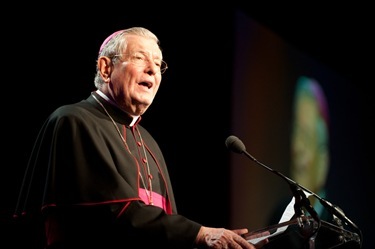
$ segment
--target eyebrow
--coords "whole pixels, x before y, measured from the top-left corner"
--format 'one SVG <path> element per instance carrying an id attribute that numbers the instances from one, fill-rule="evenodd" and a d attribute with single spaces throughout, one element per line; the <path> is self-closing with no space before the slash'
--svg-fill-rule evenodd
<path id="1" fill-rule="evenodd" d="M 140 50 L 139 51 L 135 51 L 131 53 L 141 53 L 148 56 L 151 55 L 152 55 L 152 58 L 155 59 L 162 59 L 162 55 L 158 54 L 160 53 L 155 53 L 157 54 L 148 51 Z"/>

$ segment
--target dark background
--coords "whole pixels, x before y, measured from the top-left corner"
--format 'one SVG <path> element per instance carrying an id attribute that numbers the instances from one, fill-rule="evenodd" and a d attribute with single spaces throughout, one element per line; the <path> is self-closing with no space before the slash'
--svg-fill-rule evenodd
<path id="1" fill-rule="evenodd" d="M 277 6 L 271 4 L 263 7 L 240 4 L 235 1 L 229 4 L 219 4 L 203 7 L 201 3 L 180 3 L 172 6 L 164 3 L 154 6 L 146 4 L 140 5 L 113 4 L 102 6 L 79 7 L 72 4 L 63 4 L 58 2 L 53 5 L 24 4 L 3 9 L 4 14 L 2 18 L 3 34 L 3 86 L 2 113 L 4 142 L 2 151 L 3 163 L 1 178 L 1 224 L 11 234 L 3 233 L 4 241 L 17 239 L 17 233 L 8 229 L 22 177 L 35 138 L 45 118 L 58 106 L 86 98 L 94 88 L 93 82 L 97 52 L 103 40 L 114 31 L 132 26 L 143 26 L 153 31 L 160 39 L 169 68 L 154 102 L 144 117 L 143 124 L 154 136 L 164 151 L 170 170 L 180 213 L 209 226 L 229 226 L 229 152 L 225 147 L 224 142 L 230 130 L 232 64 L 234 48 L 234 11 L 240 9 L 256 21 L 269 28 L 292 45 L 346 77 L 361 94 L 358 113 L 363 134 L 361 138 L 365 165 L 352 165 L 353 169 L 370 174 L 374 134 L 373 127 L 372 81 L 373 55 L 373 16 L 369 6 L 337 5 Z M 364 234 L 364 248 L 372 248 L 374 244 L 369 237 L 374 233 L 371 213 L 367 223 L 360 221 Z M 371 177 L 351 179 L 373 191 L 373 183 L 365 182 Z M 373 195 L 368 191 L 368 199 L 357 205 L 366 205 Z M 349 143 L 347 147 L 358 146 Z"/>

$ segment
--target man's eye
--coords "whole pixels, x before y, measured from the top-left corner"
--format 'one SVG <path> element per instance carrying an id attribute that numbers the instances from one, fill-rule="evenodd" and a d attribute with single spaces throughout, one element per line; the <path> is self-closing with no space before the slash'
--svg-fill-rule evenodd
<path id="1" fill-rule="evenodd" d="M 133 57 L 135 60 L 145 60 L 144 56 L 138 55 L 137 55 Z"/>

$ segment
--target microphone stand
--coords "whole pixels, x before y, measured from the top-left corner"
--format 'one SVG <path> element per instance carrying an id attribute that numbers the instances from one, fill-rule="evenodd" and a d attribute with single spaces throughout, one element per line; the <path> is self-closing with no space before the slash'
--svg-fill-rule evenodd
<path id="1" fill-rule="evenodd" d="M 243 153 L 250 159 L 259 165 L 279 176 L 287 182 L 292 192 L 295 199 L 294 209 L 296 214 L 299 217 L 303 217 L 304 215 L 303 207 L 310 213 L 312 217 L 316 222 L 317 225 L 313 231 L 309 233 L 307 233 L 305 238 L 309 238 L 309 249 L 315 249 L 315 240 L 318 231 L 321 225 L 321 221 L 317 213 L 306 196 L 304 192 L 305 191 L 313 196 L 318 199 L 323 206 L 337 218 L 344 220 L 345 224 L 349 225 L 358 232 L 359 236 L 354 236 L 356 241 L 360 244 L 360 249 L 362 244 L 362 233 L 360 229 L 349 218 L 345 216 L 344 212 L 340 209 L 310 190 L 300 185 L 296 182 L 277 171 L 260 162 L 254 157 L 250 154 L 244 148 L 240 147 L 241 148 L 234 148 L 233 150 L 238 153 Z M 337 221 L 336 222 L 341 224 L 341 220 Z"/>
<path id="2" fill-rule="evenodd" d="M 299 226 L 302 228 L 301 231 L 302 234 L 305 239 L 308 239 L 308 249 L 315 249 L 315 239 L 318 233 L 319 229 L 321 225 L 321 221 L 316 211 L 312 206 L 309 200 L 303 190 L 307 191 L 309 193 L 313 193 L 298 184 L 278 171 L 275 170 L 260 162 L 245 150 L 244 149 L 243 153 L 249 158 L 253 161 L 279 176 L 287 182 L 292 192 L 295 199 L 294 210 L 297 217 L 304 217 L 305 215 L 303 208 L 304 208 L 309 212 L 311 216 L 316 222 L 312 226 L 312 231 L 311 228 L 310 220 L 302 219 L 299 220 L 306 222 L 308 224 L 302 224 L 300 221 Z"/>

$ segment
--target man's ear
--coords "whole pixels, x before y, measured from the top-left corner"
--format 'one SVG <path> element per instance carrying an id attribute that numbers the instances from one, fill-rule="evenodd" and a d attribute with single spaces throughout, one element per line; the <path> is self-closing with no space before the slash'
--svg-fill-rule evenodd
<path id="1" fill-rule="evenodd" d="M 112 67 L 113 65 L 111 59 L 105 56 L 100 56 L 97 62 L 97 65 L 101 76 L 106 83 L 109 82 L 111 73 L 112 71 Z"/>

